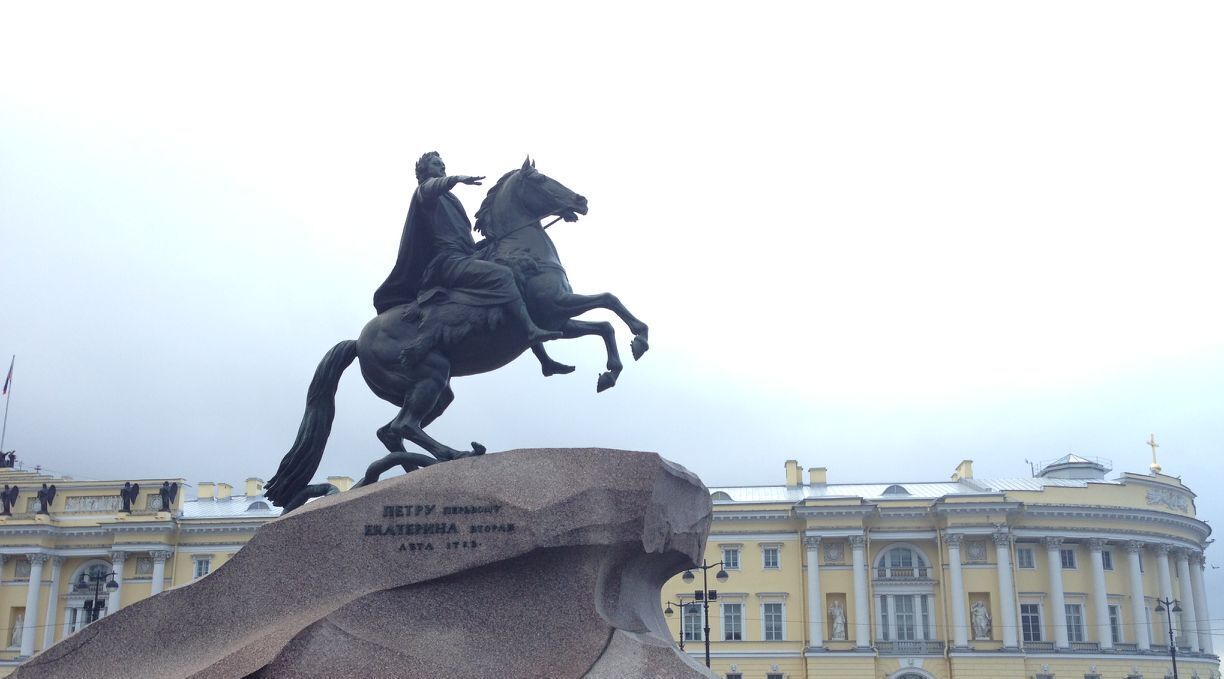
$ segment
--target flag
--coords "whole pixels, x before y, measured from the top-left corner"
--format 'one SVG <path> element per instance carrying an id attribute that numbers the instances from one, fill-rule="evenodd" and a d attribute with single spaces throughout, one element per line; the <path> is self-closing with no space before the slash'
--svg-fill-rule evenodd
<path id="1" fill-rule="evenodd" d="M 3 385 L 2 391 L 0 391 L 0 395 L 7 395 L 9 391 L 12 379 L 15 360 L 15 354 L 10 363 L 10 367 Z"/>

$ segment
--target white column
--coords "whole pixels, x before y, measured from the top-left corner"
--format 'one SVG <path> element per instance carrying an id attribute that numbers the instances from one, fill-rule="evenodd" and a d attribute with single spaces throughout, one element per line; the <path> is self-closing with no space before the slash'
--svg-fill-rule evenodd
<path id="1" fill-rule="evenodd" d="M 106 614 L 108 616 L 118 611 L 120 606 L 120 597 L 122 589 L 123 577 L 123 567 L 126 556 L 126 552 L 120 551 L 114 551 L 110 553 L 112 568 L 115 574 L 114 581 L 120 586 L 109 593 Z"/>
<path id="2" fill-rule="evenodd" d="M 809 624 L 808 628 L 809 646 L 815 648 L 822 648 L 823 644 L 825 612 L 822 601 L 819 570 L 819 548 L 822 539 L 818 536 L 805 536 L 804 540 L 807 562 L 807 605 L 809 613 Z"/>
<path id="3" fill-rule="evenodd" d="M 41 586 L 43 567 L 49 556 L 45 554 L 27 554 L 31 567 L 31 571 L 27 589 L 24 624 L 19 655 L 23 657 L 31 656 L 34 651 L 34 646 L 38 625 L 38 604 Z"/>
<path id="4" fill-rule="evenodd" d="M 997 570 L 999 589 L 1001 620 L 999 625 L 1002 629 L 1004 648 L 1018 648 L 1017 620 L 1010 554 L 1010 546 L 1011 536 L 1005 532 L 997 532 L 992 535 L 996 546 Z"/>
<path id="5" fill-rule="evenodd" d="M 1064 539 L 1060 537 L 1044 537 L 1049 576 L 1051 601 L 1050 610 L 1050 619 L 1052 623 L 1056 648 L 1065 649 L 1069 648 L 1069 640 L 1066 622 L 1065 595 L 1064 591 L 1061 554 L 1061 547 Z"/>
<path id="6" fill-rule="evenodd" d="M 168 551 L 152 551 L 150 554 L 153 560 L 153 567 L 151 589 L 151 595 L 157 594 L 163 591 L 164 587 L 166 561 L 172 556 L 172 552 Z"/>
<path id="7" fill-rule="evenodd" d="M 59 598 L 58 594 L 60 586 L 61 570 L 65 558 L 57 556 L 51 558 L 52 567 L 51 582 L 44 625 L 45 629 L 42 649 L 45 650 L 55 643 L 55 629 L 57 618 Z"/>
<path id="8" fill-rule="evenodd" d="M 1195 602 L 1195 609 L 1199 619 L 1198 630 L 1200 648 L 1203 653 L 1214 654 L 1211 628 L 1211 619 L 1208 608 L 1203 577 L 1203 570 L 1205 566 L 1205 556 L 1202 552 L 1198 552 L 1193 555 L 1190 565 L 1190 572 Z"/>
<path id="9" fill-rule="evenodd" d="M 1146 621 L 1145 602 L 1141 569 L 1140 554 L 1144 543 L 1137 541 L 1127 541 L 1126 548 L 1128 559 L 1132 627 L 1138 651 L 1145 651 L 1150 650 L 1149 630 Z"/>
<path id="10" fill-rule="evenodd" d="M 1093 603 L 1097 642 L 1101 650 L 1108 650 L 1113 648 L 1112 632 L 1109 617 L 1108 603 L 1102 553 L 1106 541 L 1098 538 L 1092 538 L 1087 541 L 1092 568 L 1092 591 L 1091 596 Z"/>
<path id="11" fill-rule="evenodd" d="M 960 548 L 964 537 L 958 534 L 951 534 L 946 536 L 946 541 L 949 557 L 949 572 L 950 578 L 953 636 L 953 647 L 958 648 L 964 648 L 968 646 L 968 630 L 966 618 L 966 612 L 967 608 L 963 583 Z"/>
<path id="12" fill-rule="evenodd" d="M 1158 574 L 1159 597 L 1170 602 L 1173 598 L 1173 591 L 1169 568 L 1168 554 L 1171 546 L 1163 544 L 1157 544 L 1153 548 Z M 1162 620 L 1158 622 L 1164 634 L 1168 633 L 1168 624 Z M 1165 613 L 1156 615 L 1174 616 L 1173 612 L 1166 607 Z M 1167 643 L 1172 645 L 1175 640 L 1169 639 Z M 1178 621 L 1174 620 L 1175 627 Z"/>
<path id="13" fill-rule="evenodd" d="M 1191 583 L 1188 554 L 1187 550 L 1179 549 L 1176 553 L 1178 573 L 1180 588 L 1180 602 L 1182 609 L 1182 636 L 1192 652 L 1198 653 L 1200 649 L 1198 629 L 1198 618 L 1196 611 L 1194 589 Z"/>
<path id="14" fill-rule="evenodd" d="M 859 648 L 865 648 L 870 647 L 870 621 L 871 615 L 869 609 L 865 552 L 866 536 L 851 536 L 849 540 L 852 548 L 852 556 L 853 578 L 855 601 L 855 645 Z"/>

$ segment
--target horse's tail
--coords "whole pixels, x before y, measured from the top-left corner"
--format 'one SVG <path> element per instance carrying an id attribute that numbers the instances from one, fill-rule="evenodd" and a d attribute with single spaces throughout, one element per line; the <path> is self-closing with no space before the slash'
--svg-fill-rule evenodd
<path id="1" fill-rule="evenodd" d="M 276 473 L 265 487 L 265 496 L 276 506 L 284 507 L 305 488 L 317 471 L 332 425 L 335 413 L 335 395 L 340 377 L 357 356 L 357 341 L 346 340 L 337 344 L 323 357 L 308 388 L 306 408 L 294 444 L 282 460 Z"/>

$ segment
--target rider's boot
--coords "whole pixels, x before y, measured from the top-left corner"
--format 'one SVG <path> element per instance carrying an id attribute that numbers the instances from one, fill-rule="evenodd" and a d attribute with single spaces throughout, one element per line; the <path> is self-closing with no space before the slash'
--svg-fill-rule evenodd
<path id="1" fill-rule="evenodd" d="M 550 331 L 539 328 L 531 318 L 524 303 L 521 301 L 509 305 L 512 313 L 527 329 L 527 340 L 529 345 L 534 345 L 541 342 L 559 339 L 564 335 L 561 331 Z"/>

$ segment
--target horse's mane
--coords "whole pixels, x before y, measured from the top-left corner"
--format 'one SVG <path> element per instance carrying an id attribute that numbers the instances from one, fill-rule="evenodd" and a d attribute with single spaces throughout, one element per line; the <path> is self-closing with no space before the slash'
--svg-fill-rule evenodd
<path id="1" fill-rule="evenodd" d="M 510 177 L 520 170 L 516 169 L 505 173 L 488 192 L 480 207 L 475 214 L 476 220 L 473 229 L 478 233 L 487 236 L 490 224 L 493 220 L 492 215 L 494 201 L 505 183 Z"/>

